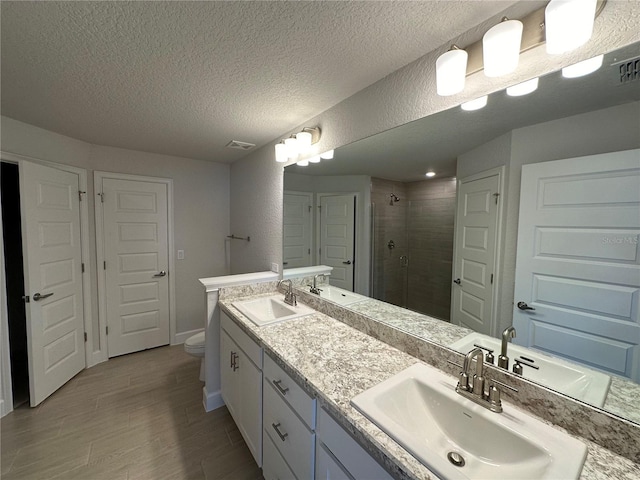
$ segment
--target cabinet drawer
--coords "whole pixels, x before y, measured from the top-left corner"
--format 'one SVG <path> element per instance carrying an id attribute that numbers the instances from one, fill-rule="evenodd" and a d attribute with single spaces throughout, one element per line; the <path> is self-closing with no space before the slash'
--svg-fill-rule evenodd
<path id="1" fill-rule="evenodd" d="M 282 399 L 276 391 L 271 383 L 265 382 L 263 390 L 263 428 L 290 467 L 295 476 L 300 479 L 306 479 L 313 478 L 314 472 L 315 434 L 309 430 L 293 411 Z"/>
<path id="2" fill-rule="evenodd" d="M 244 332 L 242 330 L 225 312 L 221 312 L 221 326 L 244 352 L 249 358 L 258 368 L 262 369 L 262 348 Z"/>
<path id="3" fill-rule="evenodd" d="M 291 471 L 272 441 L 270 437 L 265 432 L 263 442 L 263 476 L 265 480 L 297 480 Z"/>
<path id="4" fill-rule="evenodd" d="M 393 479 L 347 432 L 322 408 L 319 408 L 317 429 L 318 441 L 323 443 L 333 455 L 349 473 L 353 478 L 360 479 L 375 479 L 380 480 Z"/>
<path id="5" fill-rule="evenodd" d="M 267 354 L 264 357 L 264 366 L 263 370 L 265 381 L 271 384 L 279 396 L 285 400 L 289 405 L 301 418 L 311 430 L 315 429 L 315 411 L 316 413 L 315 399 L 308 394 L 271 358 Z"/>

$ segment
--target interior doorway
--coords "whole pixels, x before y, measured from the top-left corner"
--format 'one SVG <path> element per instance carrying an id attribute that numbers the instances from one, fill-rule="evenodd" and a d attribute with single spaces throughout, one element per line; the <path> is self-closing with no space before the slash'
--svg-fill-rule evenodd
<path id="1" fill-rule="evenodd" d="M 23 255 L 21 223 L 20 194 L 19 187 L 19 168 L 17 164 L 6 162 L 1 162 L 0 173 L 1 185 L 0 189 L 1 195 L 3 233 L 4 261 L 6 280 L 6 289 L 9 342 L 9 354 L 11 369 L 11 384 L 13 407 L 16 408 L 29 402 L 29 384 L 26 315 L 25 305 L 23 300 L 24 290 Z"/>

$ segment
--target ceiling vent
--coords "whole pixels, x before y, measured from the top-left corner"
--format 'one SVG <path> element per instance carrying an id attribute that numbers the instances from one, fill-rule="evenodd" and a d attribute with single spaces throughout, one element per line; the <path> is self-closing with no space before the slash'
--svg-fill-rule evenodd
<path id="1" fill-rule="evenodd" d="M 236 149 L 247 151 L 255 147 L 255 144 L 234 140 L 231 140 L 226 146 L 226 147 Z"/>
<path id="2" fill-rule="evenodd" d="M 624 85 L 630 84 L 636 82 L 640 79 L 640 57 L 638 57 L 633 59 L 627 60 L 614 65 L 616 69 L 617 84 Z"/>

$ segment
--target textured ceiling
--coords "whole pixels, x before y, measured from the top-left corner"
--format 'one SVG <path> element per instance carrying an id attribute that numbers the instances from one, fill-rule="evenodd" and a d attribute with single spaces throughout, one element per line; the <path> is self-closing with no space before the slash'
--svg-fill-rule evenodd
<path id="1" fill-rule="evenodd" d="M 1 1 L 1 114 L 6 116 L 91 143 L 221 162 L 232 162 L 248 153 L 223 147 L 232 139 L 263 145 L 348 97 L 512 5 L 516 1 L 443 1 L 415 2 L 331 1 L 145 2 L 15 2 Z"/>

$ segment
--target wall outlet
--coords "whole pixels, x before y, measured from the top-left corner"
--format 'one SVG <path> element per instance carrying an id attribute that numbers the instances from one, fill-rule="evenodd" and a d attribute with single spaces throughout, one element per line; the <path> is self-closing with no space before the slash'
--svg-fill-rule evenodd
<path id="1" fill-rule="evenodd" d="M 184 250 L 178 250 L 177 253 L 177 259 L 179 260 L 183 260 L 185 258 L 184 254 Z"/>
<path id="2" fill-rule="evenodd" d="M 279 264 L 275 263 L 271 263 L 271 271 L 275 273 L 279 273 Z"/>

